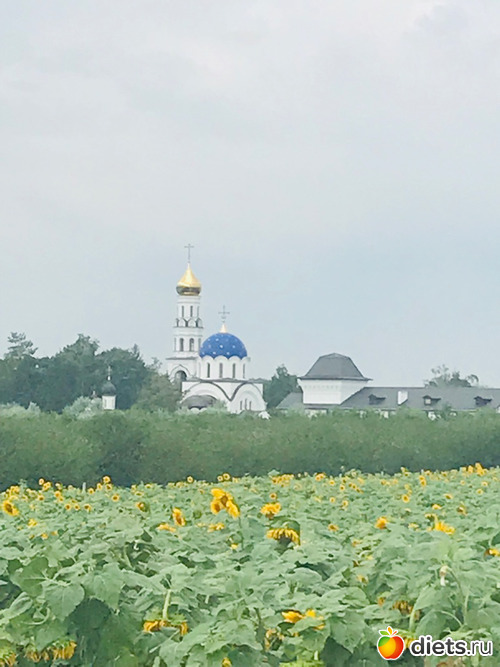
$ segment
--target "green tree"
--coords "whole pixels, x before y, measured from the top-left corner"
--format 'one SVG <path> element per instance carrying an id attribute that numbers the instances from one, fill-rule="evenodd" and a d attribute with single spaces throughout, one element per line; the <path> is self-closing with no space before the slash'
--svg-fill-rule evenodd
<path id="1" fill-rule="evenodd" d="M 134 345 L 131 349 L 113 348 L 97 355 L 97 361 L 94 386 L 98 394 L 106 377 L 108 366 L 111 367 L 112 381 L 116 388 L 116 405 L 117 409 L 125 410 L 130 408 L 137 400 L 143 385 L 148 379 L 150 375 L 150 371 L 143 360 L 138 346 Z"/>
<path id="2" fill-rule="evenodd" d="M 270 381 L 267 381 L 264 385 L 264 399 L 266 402 L 269 409 L 276 407 L 288 394 L 298 389 L 297 380 L 297 376 L 289 373 L 285 365 L 279 365 L 276 370 Z"/>
<path id="3" fill-rule="evenodd" d="M 8 350 L 0 364 L 0 403 L 15 403 L 26 407 L 32 402 L 37 402 L 34 398 L 34 390 L 38 377 L 37 359 L 34 357 L 36 349 L 31 341 L 27 339 L 24 333 L 12 332 L 8 338 L 9 345 Z"/>
<path id="4" fill-rule="evenodd" d="M 174 412 L 178 407 L 181 397 L 181 392 L 178 385 L 171 382 L 167 374 L 160 374 L 152 369 L 149 379 L 143 384 L 134 407 L 149 411 L 164 410 L 170 412 Z"/>
<path id="5" fill-rule="evenodd" d="M 98 389 L 97 375 L 96 371 L 98 363 L 96 354 L 99 346 L 98 341 L 80 333 L 75 342 L 67 345 L 54 356 L 40 359 L 36 366 L 35 382 L 33 386 L 33 401 L 46 411 L 61 411 L 68 405 L 73 404 L 76 399 L 82 396 L 90 396 Z M 105 378 L 104 371 L 102 371 L 100 381 L 101 385 Z"/>
<path id="6" fill-rule="evenodd" d="M 424 381 L 426 387 L 440 387 L 445 386 L 468 387 L 474 386 L 478 384 L 479 380 L 478 376 L 472 374 L 462 378 L 459 371 L 452 371 L 444 364 L 430 370 L 433 376 L 429 379 Z"/>
<path id="7" fill-rule="evenodd" d="M 9 347 L 7 352 L 4 357 L 6 359 L 20 360 L 26 357 L 34 357 L 37 350 L 34 346 L 33 342 L 27 339 L 25 333 L 11 332 L 8 338 Z"/>

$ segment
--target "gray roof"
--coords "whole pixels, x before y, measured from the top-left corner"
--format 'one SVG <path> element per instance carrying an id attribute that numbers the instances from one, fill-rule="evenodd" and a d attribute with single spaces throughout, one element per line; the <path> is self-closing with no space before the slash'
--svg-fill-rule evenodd
<path id="1" fill-rule="evenodd" d="M 198 395 L 193 395 L 186 398 L 182 401 L 183 405 L 188 408 L 196 408 L 201 409 L 213 406 L 216 401 L 216 399 L 212 396 L 204 394 L 200 394 Z"/>
<path id="2" fill-rule="evenodd" d="M 353 362 L 351 358 L 337 353 L 333 353 L 320 356 L 307 373 L 299 379 L 341 379 L 346 380 L 350 379 L 357 380 L 367 380 L 370 378 L 365 378 Z"/>
<path id="3" fill-rule="evenodd" d="M 435 412 L 448 407 L 457 411 L 477 410 L 482 407 L 496 410 L 500 408 L 500 388 L 456 387 L 383 387 L 365 387 L 354 394 L 339 405 L 326 405 L 304 404 L 302 391 L 293 392 L 287 395 L 276 408 L 281 410 L 294 409 L 324 410 L 336 408 L 345 409 L 367 409 L 372 408 L 391 411 L 401 408 L 408 408 Z M 400 403 L 398 403 L 398 396 L 399 392 L 403 392 Z"/>
<path id="4" fill-rule="evenodd" d="M 290 409 L 295 409 L 299 408 L 303 406 L 303 394 L 302 390 L 296 391 L 290 393 L 278 404 L 277 409 L 281 409 L 285 410 Z"/>
<path id="5" fill-rule="evenodd" d="M 343 402 L 339 407 L 358 409 L 373 407 L 383 410 L 395 410 L 401 407 L 431 411 L 438 411 L 447 407 L 459 411 L 475 410 L 481 407 L 486 407 L 496 409 L 500 406 L 500 388 L 460 387 L 446 386 L 448 387 L 365 387 Z M 405 392 L 408 396 L 406 400 L 398 404 L 398 392 Z"/>

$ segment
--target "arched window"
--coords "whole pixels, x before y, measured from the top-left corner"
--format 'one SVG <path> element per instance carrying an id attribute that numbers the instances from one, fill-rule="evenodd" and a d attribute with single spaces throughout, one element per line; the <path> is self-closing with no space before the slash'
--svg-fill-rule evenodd
<path id="1" fill-rule="evenodd" d="M 234 362 L 232 365 L 232 378 L 234 379 L 236 376 L 236 365 Z"/>
<path id="2" fill-rule="evenodd" d="M 249 400 L 249 409 L 252 409 L 252 402 L 253 401 Z"/>
<path id="3" fill-rule="evenodd" d="M 182 370 L 180 370 L 175 373 L 175 381 L 178 385 L 182 384 L 182 382 L 186 380 L 187 376 L 185 372 Z"/>
<path id="4" fill-rule="evenodd" d="M 198 339 L 198 351 L 201 347 L 201 339 Z"/>
<path id="5" fill-rule="evenodd" d="M 185 339 L 181 338 L 179 340 L 179 349 L 180 351 L 184 351 L 184 340 Z"/>
<path id="6" fill-rule="evenodd" d="M 181 317 L 185 318 L 184 317 L 184 306 L 182 306 L 181 309 Z"/>
<path id="7" fill-rule="evenodd" d="M 194 347 L 195 343 L 194 338 L 190 338 L 189 341 L 189 351 L 194 351 L 195 348 Z"/>
<path id="8" fill-rule="evenodd" d="M 190 317 L 194 316 L 193 315 L 193 307 L 191 304 L 190 309 Z"/>
<path id="9" fill-rule="evenodd" d="M 243 408 L 243 402 L 244 401 L 240 400 L 240 410 L 244 409 Z"/>
<path id="10" fill-rule="evenodd" d="M 210 378 L 210 364 L 211 363 L 207 362 L 207 378 Z"/>
<path id="11" fill-rule="evenodd" d="M 245 378 L 245 364 L 243 364 L 243 378 Z"/>
<path id="12" fill-rule="evenodd" d="M 223 362 L 219 363 L 219 378 L 223 378 Z"/>

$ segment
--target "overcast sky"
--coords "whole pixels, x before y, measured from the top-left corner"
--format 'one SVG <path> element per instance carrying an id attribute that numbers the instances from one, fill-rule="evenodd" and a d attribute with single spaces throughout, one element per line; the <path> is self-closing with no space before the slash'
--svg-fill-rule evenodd
<path id="1" fill-rule="evenodd" d="M 186 268 L 185 243 L 194 243 L 191 266 L 203 285 L 202 306 L 207 335 L 219 329 L 222 304 L 231 312 L 227 327 L 247 344 L 255 376 L 270 376 L 280 363 L 303 375 L 321 353 L 346 353 L 375 384 L 419 384 L 442 362 L 491 386 L 500 386 L 500 2 L 496 0 L 164 0 L 52 1 L 0 0 L 0 354 L 5 353 L 9 331 L 25 331 L 43 354 L 53 354 L 83 332 L 99 340 L 102 348 L 139 346 L 146 361 L 171 353 L 176 283 Z"/>

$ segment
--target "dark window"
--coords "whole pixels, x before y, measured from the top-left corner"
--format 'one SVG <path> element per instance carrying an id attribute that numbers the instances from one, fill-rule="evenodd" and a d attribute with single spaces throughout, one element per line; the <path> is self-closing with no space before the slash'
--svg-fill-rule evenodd
<path id="1" fill-rule="evenodd" d="M 193 338 L 190 338 L 189 341 L 189 351 L 194 351 L 194 348 L 195 342 Z"/>
<path id="2" fill-rule="evenodd" d="M 185 339 L 181 338 L 179 340 L 179 349 L 180 351 L 184 351 L 184 340 Z"/>
<path id="3" fill-rule="evenodd" d="M 175 373 L 175 380 L 177 384 L 181 384 L 182 382 L 186 380 L 187 376 L 185 372 L 181 370 L 180 370 Z"/>
<path id="4" fill-rule="evenodd" d="M 384 401 L 386 397 L 384 396 L 378 396 L 374 394 L 370 394 L 369 397 L 369 404 L 372 405 L 376 405 L 380 404 Z"/>
<path id="5" fill-rule="evenodd" d="M 483 407 L 489 404 L 492 400 L 492 398 L 487 398 L 479 396 L 476 396 L 474 399 L 477 407 Z"/>
<path id="6" fill-rule="evenodd" d="M 220 363 L 219 366 L 219 378 L 223 378 L 223 363 Z"/>
<path id="7" fill-rule="evenodd" d="M 210 378 L 210 363 L 207 363 L 207 378 Z"/>
<path id="8" fill-rule="evenodd" d="M 439 397 L 433 397 L 429 395 L 424 395 L 426 396 L 423 396 L 424 405 L 429 406 L 434 405 L 440 401 L 442 399 Z"/>
<path id="9" fill-rule="evenodd" d="M 232 365 L 232 378 L 235 378 L 236 376 L 236 365 L 234 362 Z"/>

